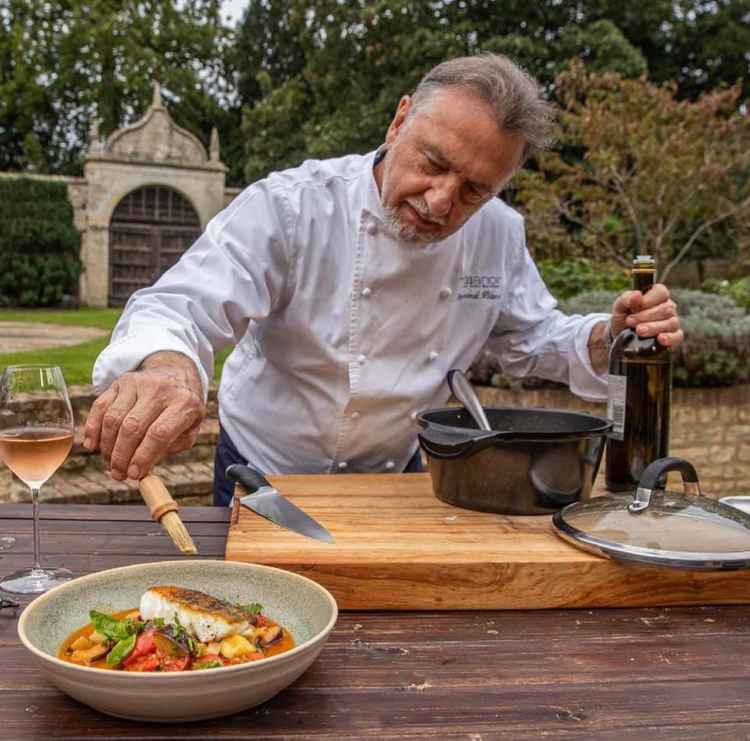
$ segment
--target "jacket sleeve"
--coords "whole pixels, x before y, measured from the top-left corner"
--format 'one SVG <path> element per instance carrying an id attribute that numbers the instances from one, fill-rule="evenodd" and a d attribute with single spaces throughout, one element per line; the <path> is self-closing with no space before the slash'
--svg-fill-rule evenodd
<path id="1" fill-rule="evenodd" d="M 508 260 L 504 305 L 484 349 L 496 354 L 505 372 L 516 377 L 535 376 L 567 384 L 574 394 L 591 401 L 601 401 L 607 398 L 607 374 L 597 374 L 591 364 L 587 345 L 592 328 L 596 323 L 608 320 L 609 314 L 566 315 L 558 310 L 556 301 L 549 292 L 522 241 L 522 247 Z"/>
<path id="2" fill-rule="evenodd" d="M 200 374 L 205 396 L 212 376 L 215 351 L 239 341 L 247 330 L 250 321 L 258 321 L 269 315 L 284 299 L 288 289 L 291 264 L 288 236 L 291 222 L 288 205 L 279 194 L 273 192 L 266 180 L 247 189 L 227 208 L 210 221 L 204 232 L 175 265 L 152 286 L 139 290 L 131 296 L 113 332 L 110 343 L 98 357 L 93 368 L 92 379 L 98 392 L 105 390 L 118 376 L 137 367 L 148 356 L 156 352 L 167 350 L 183 353 L 194 361 Z"/>

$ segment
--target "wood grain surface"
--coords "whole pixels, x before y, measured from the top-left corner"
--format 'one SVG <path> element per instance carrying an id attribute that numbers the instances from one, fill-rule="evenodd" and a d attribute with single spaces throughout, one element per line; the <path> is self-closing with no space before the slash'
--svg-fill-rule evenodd
<path id="1" fill-rule="evenodd" d="M 559 739 L 712 741 L 750 738 L 750 712 L 747 701 L 750 684 L 750 611 L 742 606 L 693 607 L 593 610 L 392 612 L 343 612 L 318 661 L 292 686 L 262 706 L 230 717 L 192 724 L 152 725 L 109 718 L 66 697 L 47 682 L 16 637 L 17 614 L 0 610 L 0 739 L 316 739 L 460 739 L 464 741 Z M 175 559 L 175 548 L 142 506 L 42 506 L 42 546 L 45 562 L 68 566 L 78 575 L 129 563 Z M 29 505 L 1 505 L 0 535 L 17 539 L 7 550 L 0 550 L 0 571 L 6 573 L 31 563 L 31 526 Z M 223 557 L 229 513 L 225 508 L 183 508 L 181 514 L 206 559 Z"/>
<path id="2" fill-rule="evenodd" d="M 332 546 L 289 532 L 241 507 L 237 521 L 230 527 L 226 559 L 269 564 L 304 574 L 329 588 L 343 609 L 531 609 L 573 607 L 618 607 L 750 603 L 750 571 L 700 572 L 628 565 L 586 553 L 561 540 L 552 530 L 551 516 L 515 517 L 470 511 L 447 505 L 433 496 L 429 474 L 359 475 L 294 475 L 271 477 L 271 482 L 289 499 L 329 529 L 337 541 Z"/>

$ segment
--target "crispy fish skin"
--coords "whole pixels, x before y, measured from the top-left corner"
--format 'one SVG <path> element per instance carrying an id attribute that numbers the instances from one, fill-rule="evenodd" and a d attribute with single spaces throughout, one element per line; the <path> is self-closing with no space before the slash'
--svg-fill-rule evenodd
<path id="1" fill-rule="evenodd" d="M 140 613 L 143 620 L 162 618 L 167 622 L 174 622 L 175 615 L 190 635 L 205 643 L 220 640 L 228 636 L 241 633 L 249 627 L 251 623 L 247 613 L 240 608 L 199 591 L 173 586 L 152 586 L 141 596 Z"/>

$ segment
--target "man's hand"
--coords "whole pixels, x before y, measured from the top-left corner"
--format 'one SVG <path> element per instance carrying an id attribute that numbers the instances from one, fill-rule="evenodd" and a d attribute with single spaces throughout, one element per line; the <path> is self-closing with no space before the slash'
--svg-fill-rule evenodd
<path id="1" fill-rule="evenodd" d="M 88 416 L 84 432 L 84 446 L 89 450 L 99 449 L 110 468 L 112 477 L 117 480 L 140 479 L 147 475 L 153 465 L 167 455 L 191 448 L 196 441 L 200 425 L 206 414 L 201 382 L 195 365 L 187 356 L 173 352 L 158 352 L 146 358 L 138 370 L 123 374 L 94 403 Z"/>
<path id="2" fill-rule="evenodd" d="M 613 305 L 611 321 L 612 333 L 615 337 L 626 328 L 634 329 L 638 337 L 656 337 L 659 343 L 668 347 L 676 347 L 683 341 L 684 337 L 674 301 L 670 297 L 669 289 L 662 284 L 655 284 L 645 295 L 638 291 L 626 291 L 617 298 Z"/>
<path id="3" fill-rule="evenodd" d="M 684 340 L 684 334 L 681 328 L 675 305 L 666 286 L 656 283 L 645 295 L 638 291 L 625 291 L 614 302 L 610 321 L 612 336 L 615 337 L 626 328 L 633 329 L 639 337 L 656 337 L 659 343 L 668 347 L 676 347 Z M 596 371 L 601 373 L 607 369 L 608 360 L 604 334 L 606 330 L 606 323 L 598 323 L 592 330 L 589 342 L 589 352 L 592 363 Z"/>

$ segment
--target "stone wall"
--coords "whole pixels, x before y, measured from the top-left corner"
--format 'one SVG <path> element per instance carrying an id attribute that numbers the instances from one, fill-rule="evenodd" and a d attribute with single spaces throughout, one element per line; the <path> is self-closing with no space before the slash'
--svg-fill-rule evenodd
<path id="1" fill-rule="evenodd" d="M 750 385 L 718 389 L 674 390 L 670 454 L 688 459 L 696 467 L 704 492 L 709 495 L 750 494 Z M 42 489 L 42 500 L 75 503 L 132 503 L 142 501 L 134 482 L 115 482 L 104 472 L 100 455 L 88 453 L 81 445 L 81 427 L 95 398 L 92 387 L 72 387 L 71 397 L 78 426 L 75 445 L 66 463 Z M 198 441 L 194 448 L 166 459 L 154 471 L 162 477 L 175 498 L 186 504 L 211 504 L 214 447 L 218 437 L 216 389 L 212 387 L 209 394 L 208 417 L 202 426 Z M 605 405 L 586 402 L 575 397 L 566 390 L 529 390 L 517 392 L 486 387 L 476 387 L 483 404 L 488 407 L 531 407 L 584 411 L 601 416 L 605 415 Z M 0 501 L 28 501 L 28 490 L 0 463 Z M 669 488 L 680 489 L 679 477 L 670 478 Z M 602 470 L 596 486 L 603 486 Z"/>
<path id="2" fill-rule="evenodd" d="M 696 467 L 703 492 L 716 496 L 735 494 L 750 494 L 750 386 L 736 386 L 724 388 L 678 389 L 673 390 L 670 447 L 670 455 L 686 458 Z M 577 398 L 564 389 L 553 389 L 514 391 L 484 387 L 477 387 L 483 406 L 512 407 L 537 407 L 553 409 L 587 411 L 596 415 L 606 416 L 606 405 L 590 403 Z M 679 476 L 669 481 L 670 488 L 679 488 Z"/>

